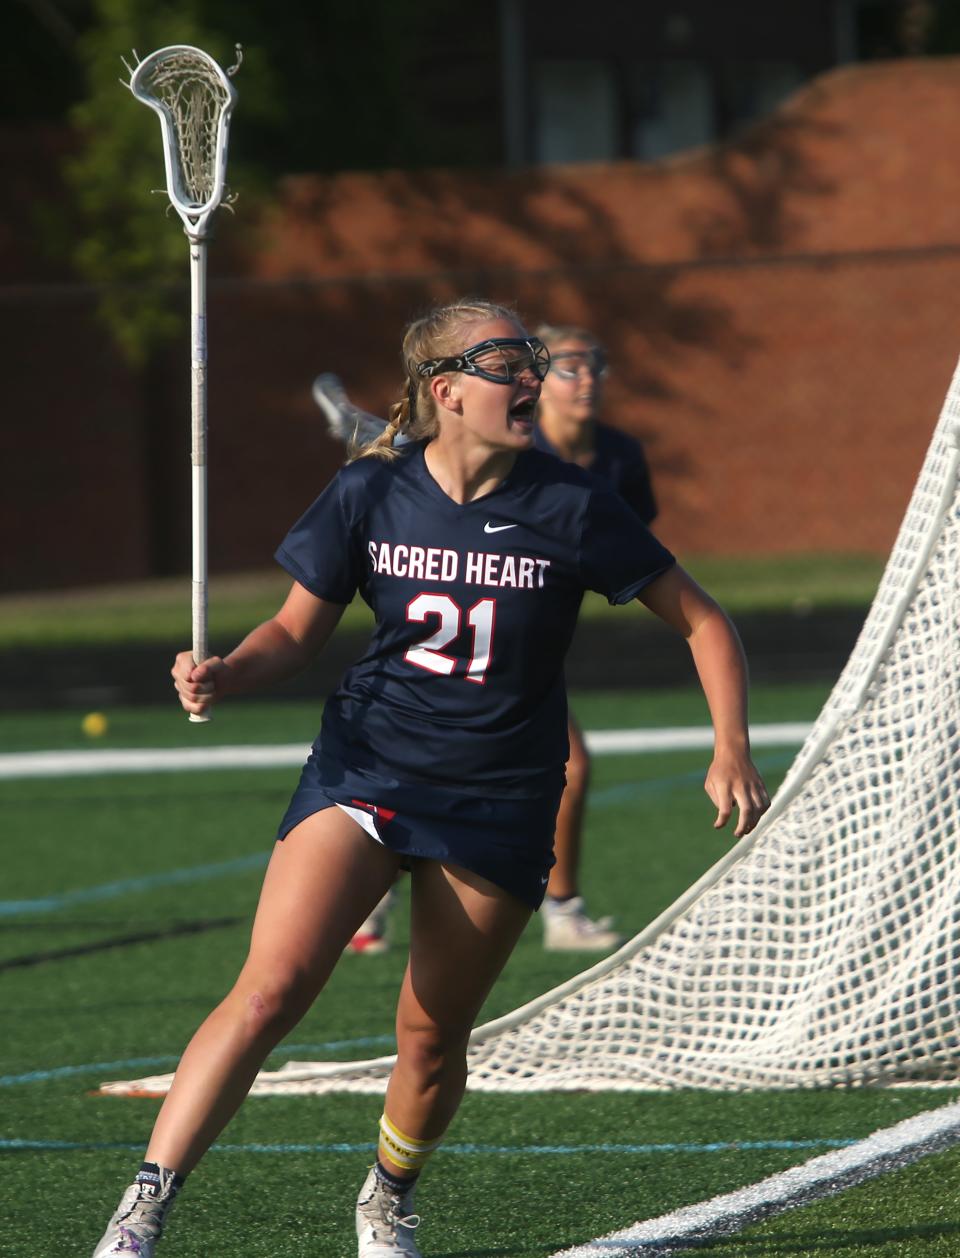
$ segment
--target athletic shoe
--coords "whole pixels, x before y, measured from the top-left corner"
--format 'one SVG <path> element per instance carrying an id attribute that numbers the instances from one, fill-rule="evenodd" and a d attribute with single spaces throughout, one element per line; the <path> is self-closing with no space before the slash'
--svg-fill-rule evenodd
<path id="1" fill-rule="evenodd" d="M 356 1228 L 358 1240 L 358 1258 L 421 1258 L 413 1233 L 421 1218 L 413 1212 L 414 1187 L 401 1195 L 393 1191 L 378 1177 L 375 1166 L 369 1172 L 358 1196 L 356 1211 Z"/>
<path id="2" fill-rule="evenodd" d="M 161 1172 L 161 1183 L 157 1185 L 136 1182 L 127 1189 L 94 1253 L 92 1258 L 152 1258 L 156 1242 L 160 1239 L 168 1211 L 172 1205 L 175 1194 L 172 1174 L 166 1179 Z"/>
<path id="3" fill-rule="evenodd" d="M 385 937 L 365 931 L 358 931 L 350 940 L 347 949 L 350 953 L 369 955 L 380 955 L 389 951 L 389 944 Z"/>
<path id="4" fill-rule="evenodd" d="M 608 917 L 593 920 L 587 915 L 584 900 L 580 895 L 567 900 L 557 901 L 548 896 L 543 903 L 542 910 L 544 929 L 544 946 L 546 951 L 609 951 L 620 945 L 623 936 L 611 929 L 612 918 Z"/>
<path id="5" fill-rule="evenodd" d="M 392 887 L 384 896 L 354 935 L 347 946 L 347 951 L 367 955 L 379 955 L 389 950 L 387 935 L 388 918 L 394 902 L 395 894 Z"/>
<path id="6" fill-rule="evenodd" d="M 333 373 L 321 373 L 313 382 L 313 396 L 316 403 L 324 413 L 330 433 L 338 439 L 346 443 L 353 442 L 364 445 L 382 435 L 386 426 L 385 421 L 361 410 L 351 402 L 339 378 Z"/>

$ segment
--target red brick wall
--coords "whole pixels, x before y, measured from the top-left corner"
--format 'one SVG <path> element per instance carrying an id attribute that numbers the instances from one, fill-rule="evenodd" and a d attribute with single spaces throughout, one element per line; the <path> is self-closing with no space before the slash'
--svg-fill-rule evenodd
<path id="1" fill-rule="evenodd" d="M 339 456 L 309 395 L 319 370 L 336 370 L 362 405 L 380 410 L 396 391 L 400 332 L 407 319 L 434 301 L 470 291 L 516 302 L 528 319 L 586 322 L 608 343 L 615 367 L 608 389 L 608 418 L 646 439 L 662 506 L 660 533 L 680 552 L 888 551 L 909 495 L 960 348 L 960 235 L 954 222 L 960 200 L 960 64 L 926 59 L 844 69 L 819 79 L 737 143 L 659 163 L 556 167 L 528 171 L 299 177 L 281 183 L 274 207 L 255 224 L 249 209 L 220 227 L 245 245 L 249 262 L 218 273 L 215 242 L 210 293 L 211 563 L 223 571 L 265 565 L 286 527 L 331 475 Z M 29 295 L 0 298 L 2 343 L 13 350 L 12 411 L 2 423 L 7 481 L 2 520 L 21 541 L 3 560 L 5 588 L 123 578 L 155 567 L 157 527 L 147 520 L 143 387 L 119 363 L 91 319 L 92 296 Z M 183 473 L 166 498 L 187 497 L 187 357 L 180 346 L 166 357 L 170 446 L 183 449 Z M 186 510 L 176 505 L 163 533 L 188 566 Z"/>

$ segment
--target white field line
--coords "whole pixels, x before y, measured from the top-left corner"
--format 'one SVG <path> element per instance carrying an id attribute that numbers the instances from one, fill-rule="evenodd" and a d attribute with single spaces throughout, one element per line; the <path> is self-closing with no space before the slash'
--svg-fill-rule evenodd
<path id="1" fill-rule="evenodd" d="M 848 1147 L 815 1157 L 805 1163 L 744 1188 L 635 1225 L 579 1246 L 556 1252 L 551 1258 L 634 1258 L 650 1254 L 664 1255 L 688 1250 L 716 1237 L 733 1234 L 765 1218 L 839 1193 L 866 1180 L 894 1171 L 960 1142 L 960 1101 L 919 1115 L 882 1130 Z"/>
<path id="2" fill-rule="evenodd" d="M 89 749 L 69 751 L 19 752 L 0 754 L 0 780 L 188 770 L 300 767 L 309 753 L 309 747 L 301 744 L 235 745 L 193 748 Z M 585 736 L 588 747 L 593 754 L 638 753 L 710 748 L 714 737 L 710 727 L 680 727 L 674 728 L 588 731 Z M 756 726 L 751 729 L 752 746 L 790 746 L 802 743 L 810 728 L 809 722 L 786 722 Z"/>

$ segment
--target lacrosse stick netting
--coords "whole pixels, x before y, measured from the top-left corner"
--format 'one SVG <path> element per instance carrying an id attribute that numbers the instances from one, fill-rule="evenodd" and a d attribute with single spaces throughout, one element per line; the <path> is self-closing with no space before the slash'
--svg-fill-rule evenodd
<path id="1" fill-rule="evenodd" d="M 229 120 L 237 95 L 228 75 L 208 54 L 192 46 L 178 45 L 160 49 L 138 63 L 130 73 L 129 87 L 135 96 L 158 114 L 161 124 L 168 197 L 183 223 L 190 247 L 191 305 L 191 452 L 192 474 L 192 600 L 193 654 L 197 664 L 208 656 L 207 611 L 207 494 L 206 461 L 207 429 L 206 247 L 210 218 L 226 196 L 226 167 Z M 190 715 L 193 721 L 209 719 Z"/>
<path id="2" fill-rule="evenodd" d="M 191 240 L 205 238 L 210 217 L 226 197 L 226 170 L 229 121 L 237 96 L 228 73 L 216 61 L 203 51 L 185 44 L 160 49 L 139 62 L 131 72 L 129 86 L 134 95 L 158 114 L 161 123 L 168 196 Z"/>

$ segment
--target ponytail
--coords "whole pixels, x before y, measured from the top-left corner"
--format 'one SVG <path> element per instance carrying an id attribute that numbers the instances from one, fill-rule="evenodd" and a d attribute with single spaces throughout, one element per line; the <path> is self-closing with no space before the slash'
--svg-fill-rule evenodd
<path id="1" fill-rule="evenodd" d="M 409 439 L 433 436 L 437 434 L 434 429 L 419 431 L 420 426 L 415 424 L 418 382 L 408 377 L 403 397 L 389 408 L 389 417 L 383 432 L 372 441 L 351 449 L 349 462 L 361 457 L 373 457 L 390 460 L 398 456 L 400 450 L 395 444 L 397 437 L 402 434 Z"/>

